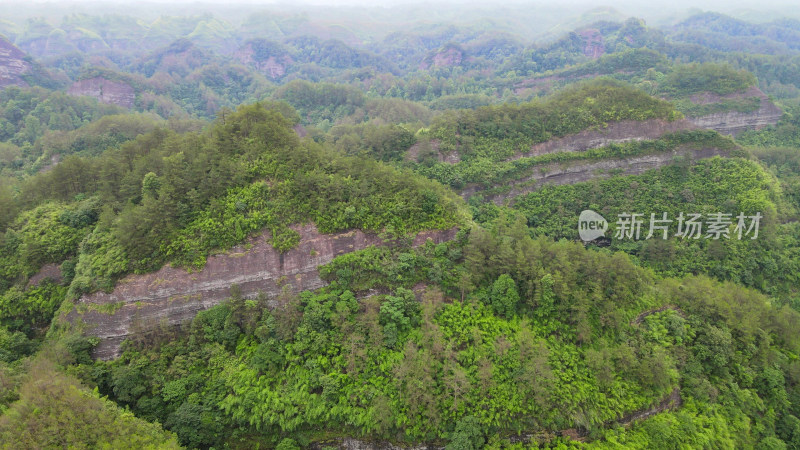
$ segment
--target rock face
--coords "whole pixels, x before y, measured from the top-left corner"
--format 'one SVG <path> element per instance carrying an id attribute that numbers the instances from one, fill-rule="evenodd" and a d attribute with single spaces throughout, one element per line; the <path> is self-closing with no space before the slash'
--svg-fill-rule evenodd
<path id="1" fill-rule="evenodd" d="M 292 64 L 292 58 L 286 53 L 273 54 L 265 57 L 259 58 L 256 51 L 253 47 L 253 43 L 247 43 L 234 54 L 234 57 L 242 63 L 256 69 L 256 70 L 272 80 L 276 80 L 281 78 L 286 74 L 288 66 Z"/>
<path id="2" fill-rule="evenodd" d="M 22 76 L 31 71 L 32 66 L 29 62 L 25 60 L 26 54 L 2 37 L 0 37 L 0 89 L 13 85 L 16 86 L 25 87 L 29 85 L 23 80 Z"/>
<path id="3" fill-rule="evenodd" d="M 209 62 L 210 56 L 207 52 L 200 48 L 191 41 L 187 39 L 178 39 L 166 47 L 157 50 L 148 54 L 140 59 L 136 63 L 137 70 L 141 71 L 145 76 L 150 77 L 157 72 L 165 72 L 173 75 L 179 75 L 183 77 L 200 68 Z"/>
<path id="4" fill-rule="evenodd" d="M 133 108 L 135 99 L 135 91 L 129 84 L 119 81 L 113 81 L 99 76 L 77 81 L 69 87 L 67 93 L 74 96 L 88 96 L 93 97 L 104 103 L 116 105 L 128 108 Z"/>
<path id="5" fill-rule="evenodd" d="M 455 164 L 460 162 L 460 154 L 456 151 L 445 152 L 441 150 L 439 140 L 433 139 L 425 143 L 419 142 L 414 144 L 409 148 L 404 157 L 408 161 L 420 162 L 427 156 L 434 156 L 435 154 L 437 161 L 449 164 Z"/>
<path id="6" fill-rule="evenodd" d="M 726 96 L 720 96 L 708 93 L 692 97 L 693 102 L 699 104 L 707 104 L 716 103 L 726 99 L 760 98 L 760 108 L 753 112 L 746 112 L 730 111 L 692 118 L 688 119 L 698 127 L 712 129 L 724 134 L 735 136 L 746 130 L 756 130 L 776 124 L 783 114 L 782 110 L 772 103 L 762 91 L 756 87 L 751 87 L 747 91 Z"/>
<path id="7" fill-rule="evenodd" d="M 587 29 L 577 33 L 580 35 L 584 42 L 583 54 L 587 57 L 594 59 L 597 59 L 605 53 L 605 47 L 604 38 L 598 29 Z"/>
<path id="8" fill-rule="evenodd" d="M 50 263 L 43 266 L 35 275 L 31 276 L 27 283 L 29 287 L 37 286 L 45 280 L 50 280 L 57 283 L 61 282 L 63 278 L 59 265 Z"/>
<path id="9" fill-rule="evenodd" d="M 447 45 L 442 49 L 437 51 L 431 55 L 428 55 L 420 64 L 420 68 L 424 70 L 433 67 L 449 67 L 461 65 L 465 55 L 461 49 L 454 45 Z"/>
<path id="10" fill-rule="evenodd" d="M 605 146 L 614 143 L 633 141 L 651 140 L 656 139 L 666 134 L 699 128 L 688 120 L 669 121 L 658 119 L 644 121 L 636 121 L 630 120 L 611 123 L 603 129 L 588 129 L 577 133 L 554 139 L 533 146 L 528 153 L 517 155 L 514 159 L 558 152 L 577 152 Z"/>
<path id="11" fill-rule="evenodd" d="M 264 61 L 254 64 L 257 70 L 266 76 L 274 80 L 281 78 L 286 74 L 286 67 L 291 64 L 291 60 L 288 55 L 287 56 L 279 57 L 271 56 Z"/>
<path id="12" fill-rule="evenodd" d="M 564 152 L 579 152 L 602 147 L 614 143 L 618 143 L 658 139 L 666 134 L 689 130 L 698 129 L 696 125 L 686 119 L 670 121 L 658 119 L 643 121 L 629 120 L 609 123 L 605 128 L 584 130 L 578 133 L 556 138 L 534 145 L 527 151 L 514 156 L 508 159 L 513 160 L 528 157 L 533 157 L 551 153 Z M 445 153 L 440 150 L 439 143 L 435 138 L 428 143 L 431 148 L 426 150 L 436 156 L 439 162 L 454 164 L 460 162 L 460 155 L 454 151 Z M 422 158 L 424 151 L 422 143 L 416 143 L 409 148 L 405 155 L 406 160 L 419 162 Z"/>
<path id="13" fill-rule="evenodd" d="M 442 52 L 436 54 L 433 58 L 433 67 L 449 67 L 453 66 L 460 65 L 463 57 L 462 52 L 455 48 L 451 47 Z"/>
<path id="14" fill-rule="evenodd" d="M 545 184 L 560 185 L 584 182 L 599 178 L 605 178 L 616 175 L 639 175 L 648 170 L 670 165 L 678 156 L 696 160 L 718 156 L 727 156 L 729 152 L 714 148 L 695 149 L 691 148 L 680 148 L 672 151 L 639 156 L 622 159 L 610 159 L 587 161 L 578 161 L 570 164 L 556 163 L 547 164 L 537 167 L 532 174 L 509 183 L 511 189 L 506 193 L 490 195 L 484 197 L 499 205 L 505 201 L 514 197 L 535 191 Z M 462 191 L 462 196 L 467 198 L 483 190 L 478 186 L 471 186 Z"/>
<path id="15" fill-rule="evenodd" d="M 273 300 L 287 287 L 296 292 L 319 288 L 327 284 L 320 278 L 317 266 L 326 264 L 339 255 L 385 243 L 379 236 L 355 230 L 331 235 L 320 234 L 312 224 L 296 228 L 302 237 L 297 247 L 283 254 L 274 249 L 263 234 L 250 239 L 246 245 L 238 246 L 223 254 L 209 257 L 206 265 L 202 270 L 192 273 L 180 268 L 166 267 L 154 273 L 130 276 L 119 282 L 112 293 L 98 292 L 82 297 L 67 318 L 73 322 L 81 318 L 86 325 L 86 334 L 101 338 L 101 343 L 94 349 L 94 357 L 109 359 L 119 356 L 121 342 L 131 334 L 161 327 L 178 325 L 190 320 L 200 311 L 220 303 L 230 296 L 230 286 L 237 285 L 244 297 L 253 298 L 262 292 Z M 421 232 L 413 240 L 415 246 L 423 244 L 429 238 L 438 243 L 454 239 L 457 229 Z"/>

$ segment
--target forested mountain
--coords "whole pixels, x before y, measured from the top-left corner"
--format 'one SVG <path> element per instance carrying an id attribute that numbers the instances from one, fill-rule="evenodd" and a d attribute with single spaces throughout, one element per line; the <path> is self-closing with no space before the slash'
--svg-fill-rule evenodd
<path id="1" fill-rule="evenodd" d="M 556 4 L 351 6 L 253 5 L 76 5 L 1 6 L 0 37 L 0 448 L 445 448 L 449 449 L 508 448 L 800 448 L 800 123 L 800 17 L 790 8 L 759 11 L 758 21 L 732 6 L 720 12 L 627 5 L 569 10 Z"/>

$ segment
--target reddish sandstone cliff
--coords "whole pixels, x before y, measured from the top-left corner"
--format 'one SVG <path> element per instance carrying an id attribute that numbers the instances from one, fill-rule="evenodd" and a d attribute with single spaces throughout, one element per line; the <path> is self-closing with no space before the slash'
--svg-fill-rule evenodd
<path id="1" fill-rule="evenodd" d="M 27 61 L 25 53 L 0 36 L 0 89 L 13 85 L 23 87 L 29 86 L 22 78 L 25 74 L 30 72 L 32 68 L 31 64 Z"/>
<path id="2" fill-rule="evenodd" d="M 97 358 L 107 359 L 118 357 L 122 340 L 133 333 L 166 326 L 174 326 L 190 320 L 200 311 L 220 303 L 230 296 L 231 285 L 237 285 L 245 297 L 252 298 L 261 293 L 274 300 L 286 286 L 296 292 L 323 287 L 326 283 L 320 278 L 317 267 L 326 264 L 338 255 L 385 243 L 379 236 L 356 230 L 329 235 L 320 234 L 312 224 L 296 228 L 302 237 L 297 247 L 283 254 L 274 249 L 263 234 L 250 239 L 248 243 L 234 248 L 225 253 L 210 257 L 202 270 L 192 273 L 180 268 L 166 267 L 154 273 L 130 276 L 122 280 L 111 293 L 99 292 L 82 297 L 68 317 L 73 322 L 82 318 L 88 335 L 99 337 L 101 341 L 94 353 Z M 420 232 L 414 239 L 413 245 L 422 245 L 428 238 L 437 243 L 453 239 L 457 230 Z"/>
<path id="3" fill-rule="evenodd" d="M 751 98 L 759 98 L 759 108 L 751 112 L 728 111 L 697 117 L 688 118 L 696 127 L 712 129 L 721 133 L 735 136 L 746 130 L 757 130 L 777 123 L 784 112 L 779 108 L 757 87 L 751 87 L 747 91 L 724 96 L 708 93 L 692 96 L 692 102 L 698 104 L 711 104 L 718 103 L 726 99 L 733 100 Z"/>
<path id="4" fill-rule="evenodd" d="M 127 108 L 133 108 L 135 100 L 135 90 L 127 83 L 120 81 L 113 81 L 99 76 L 91 78 L 80 80 L 72 84 L 68 89 L 67 94 L 77 96 L 88 96 L 93 97 L 104 103 L 117 105 Z"/>
<path id="5" fill-rule="evenodd" d="M 577 152 L 606 146 L 612 143 L 617 143 L 657 139 L 666 134 L 699 128 L 687 120 L 669 121 L 658 119 L 644 121 L 637 121 L 629 120 L 609 123 L 607 127 L 596 129 L 588 129 L 577 133 L 554 139 L 532 146 L 529 152 L 517 155 L 514 159 L 558 152 Z"/>
<path id="6" fill-rule="evenodd" d="M 288 66 L 292 64 L 292 60 L 288 53 L 284 54 L 280 54 L 270 55 L 265 58 L 259 58 L 256 51 L 253 47 L 253 43 L 247 43 L 234 54 L 234 57 L 242 63 L 254 68 L 259 72 L 271 79 L 276 80 L 281 78 L 286 74 Z"/>

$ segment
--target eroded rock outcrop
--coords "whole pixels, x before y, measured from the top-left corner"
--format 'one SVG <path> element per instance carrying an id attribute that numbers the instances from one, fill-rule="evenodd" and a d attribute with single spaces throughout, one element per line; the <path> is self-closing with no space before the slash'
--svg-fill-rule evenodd
<path id="1" fill-rule="evenodd" d="M 679 120 L 669 121 L 661 119 L 652 119 L 645 121 L 637 121 L 629 120 L 609 123 L 607 127 L 599 129 L 588 129 L 577 133 L 554 139 L 532 146 L 529 152 L 517 155 L 514 159 L 529 157 L 558 152 L 577 152 L 605 146 L 615 143 L 658 139 L 666 134 L 699 128 L 688 120 Z"/>
<path id="2" fill-rule="evenodd" d="M 432 67 L 434 68 L 441 67 L 451 67 L 461 65 L 464 58 L 464 50 L 453 44 L 448 44 L 443 48 L 436 51 L 426 57 L 420 64 L 420 69 L 426 70 Z"/>
<path id="3" fill-rule="evenodd" d="M 64 279 L 59 265 L 51 263 L 52 264 L 47 264 L 41 267 L 41 269 L 28 280 L 28 286 L 30 287 L 37 286 L 45 280 L 49 280 L 56 283 L 59 283 Z"/>
<path id="4" fill-rule="evenodd" d="M 692 96 L 692 102 L 700 105 L 718 103 L 724 100 L 738 100 L 750 98 L 759 98 L 759 108 L 752 112 L 727 111 L 698 117 L 688 118 L 696 127 L 712 129 L 720 133 L 735 136 L 747 130 L 756 130 L 776 124 L 780 119 L 783 113 L 758 87 L 752 87 L 745 92 L 722 96 L 708 93 Z"/>
<path id="5" fill-rule="evenodd" d="M 587 57 L 594 59 L 597 59 L 605 53 L 605 39 L 598 29 L 587 29 L 578 33 L 584 43 L 583 54 Z"/>
<path id="6" fill-rule="evenodd" d="M 406 153 L 404 158 L 408 161 L 421 162 L 428 157 L 435 157 L 437 161 L 452 164 L 460 163 L 460 154 L 456 151 L 445 152 L 441 150 L 440 140 L 432 139 L 431 140 L 418 142 L 412 145 Z"/>
<path id="7" fill-rule="evenodd" d="M 122 81 L 112 81 L 100 76 L 77 81 L 69 87 L 67 93 L 74 96 L 88 96 L 93 97 L 104 103 L 116 105 L 128 108 L 133 108 L 135 99 L 135 91 L 132 86 Z"/>
<path id="8" fill-rule="evenodd" d="M 30 63 L 26 60 L 27 55 L 0 35 L 0 89 L 10 86 L 16 86 L 25 87 L 29 84 L 23 80 L 23 76 L 31 71 L 32 67 Z"/>
<path id="9" fill-rule="evenodd" d="M 174 326 L 190 320 L 200 311 L 220 303 L 230 296 L 231 285 L 237 285 L 245 298 L 253 298 L 262 292 L 272 301 L 287 287 L 296 292 L 319 288 L 327 284 L 319 277 L 318 266 L 326 264 L 338 255 L 385 243 L 379 236 L 357 230 L 329 235 L 320 234 L 312 224 L 295 228 L 302 235 L 298 246 L 282 255 L 272 247 L 264 234 L 252 238 L 245 244 L 234 248 L 225 253 L 209 257 L 206 266 L 201 270 L 193 273 L 181 268 L 165 267 L 156 272 L 142 275 L 132 275 L 120 281 L 112 293 L 98 292 L 82 297 L 67 318 L 72 321 L 83 319 L 86 334 L 101 338 L 101 343 L 94 349 L 94 357 L 111 360 L 119 355 L 121 342 L 129 335 L 165 326 Z M 420 232 L 414 239 L 413 246 L 421 245 L 429 238 L 438 243 L 454 239 L 457 229 Z"/>
<path id="10" fill-rule="evenodd" d="M 235 52 L 234 57 L 242 63 L 254 68 L 259 72 L 273 80 L 281 79 L 286 73 L 288 67 L 293 63 L 292 59 L 288 53 L 281 49 L 279 45 L 262 40 L 247 42 L 239 50 Z"/>
<path id="11" fill-rule="evenodd" d="M 503 193 L 487 195 L 486 199 L 493 201 L 497 204 L 501 204 L 508 199 L 534 191 L 546 184 L 560 185 L 584 182 L 599 178 L 604 178 L 616 175 L 639 175 L 649 170 L 658 168 L 672 164 L 676 158 L 684 157 L 694 161 L 715 156 L 728 156 L 728 151 L 715 148 L 679 148 L 672 151 L 625 158 L 621 158 L 546 164 L 536 167 L 531 174 L 508 183 L 511 189 Z M 479 186 L 468 186 L 461 193 L 465 199 L 485 189 Z"/>
<path id="12" fill-rule="evenodd" d="M 610 123 L 604 128 L 592 128 L 534 145 L 527 151 L 519 153 L 508 159 L 513 160 L 528 157 L 533 157 L 551 153 L 564 152 L 579 152 L 602 147 L 610 144 L 657 139 L 667 134 L 697 129 L 700 127 L 685 119 L 669 121 L 661 119 L 653 119 L 644 121 L 628 120 Z M 441 151 L 439 141 L 434 139 L 427 142 L 419 142 L 411 146 L 405 156 L 406 160 L 419 162 L 427 155 L 434 155 L 439 162 L 454 164 L 460 162 L 460 156 L 457 151 L 445 152 Z"/>
<path id="13" fill-rule="evenodd" d="M 266 76 L 274 80 L 283 77 L 286 73 L 287 67 L 292 61 L 289 56 L 278 57 L 270 56 L 267 60 L 254 64 L 257 70 Z"/>

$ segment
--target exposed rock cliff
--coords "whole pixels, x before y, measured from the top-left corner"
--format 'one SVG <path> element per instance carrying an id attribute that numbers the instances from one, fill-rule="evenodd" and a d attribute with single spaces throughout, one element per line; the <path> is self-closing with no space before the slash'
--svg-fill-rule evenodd
<path id="1" fill-rule="evenodd" d="M 26 59 L 26 54 L 9 42 L 0 35 L 0 89 L 13 85 L 23 87 L 29 86 L 21 77 L 32 70 L 32 66 Z"/>
<path id="2" fill-rule="evenodd" d="M 728 111 L 688 119 L 696 126 L 715 130 L 722 134 L 726 134 L 735 136 L 744 131 L 763 128 L 777 123 L 783 114 L 782 110 L 772 103 L 762 91 L 756 87 L 752 87 L 746 91 L 726 96 L 719 96 L 709 93 L 692 97 L 693 104 L 708 104 L 717 103 L 727 99 L 732 100 L 755 97 L 760 99 L 759 107 L 756 111 L 750 112 Z"/>
<path id="3" fill-rule="evenodd" d="M 205 269 L 192 273 L 180 268 L 166 267 L 154 273 L 130 276 L 120 282 L 112 293 L 98 292 L 82 297 L 68 318 L 73 321 L 79 318 L 86 322 L 86 334 L 102 338 L 94 353 L 95 357 L 103 359 L 117 358 L 123 340 L 130 334 L 160 327 L 180 324 L 193 318 L 198 312 L 221 302 L 230 296 L 230 287 L 237 284 L 243 296 L 252 298 L 262 292 L 274 300 L 286 285 L 296 292 L 321 287 L 327 284 L 320 278 L 317 268 L 342 254 L 384 243 L 381 237 L 356 230 L 330 235 L 320 234 L 312 224 L 296 228 L 301 236 L 300 245 L 282 255 L 269 244 L 265 235 L 254 237 L 245 245 L 234 248 L 223 254 L 209 257 Z M 421 232 L 414 239 L 413 245 L 421 245 L 429 238 L 438 243 L 453 239 L 457 229 Z"/>
<path id="4" fill-rule="evenodd" d="M 583 54 L 587 57 L 594 59 L 597 59 L 605 53 L 605 39 L 598 29 L 587 29 L 578 33 L 584 42 Z"/>
<path id="5" fill-rule="evenodd" d="M 461 65 L 464 58 L 464 51 L 459 47 L 453 44 L 449 44 L 442 48 L 430 54 L 421 62 L 419 67 L 424 70 L 433 67 L 451 67 Z"/>
<path id="6" fill-rule="evenodd" d="M 440 146 L 440 142 L 433 138 L 432 140 L 423 142 L 418 142 L 412 145 L 405 154 L 405 159 L 408 161 L 421 162 L 428 157 L 434 157 L 440 162 L 451 164 L 455 164 L 460 162 L 460 156 L 457 151 L 443 152 Z"/>
<path id="7" fill-rule="evenodd" d="M 36 286 L 45 280 L 50 280 L 57 283 L 62 281 L 63 277 L 59 264 L 54 264 L 50 263 L 43 266 L 35 275 L 31 276 L 28 282 L 28 286 Z"/>
<path id="8" fill-rule="evenodd" d="M 649 170 L 672 164 L 676 158 L 683 157 L 696 160 L 718 156 L 727 156 L 728 152 L 714 148 L 707 148 L 699 149 L 683 148 L 667 152 L 645 155 L 622 159 L 610 159 L 547 164 L 537 167 L 533 173 L 525 177 L 508 183 L 511 189 L 504 193 L 488 195 L 486 198 L 498 204 L 502 204 L 505 200 L 534 191 L 546 184 L 562 185 L 589 181 L 593 179 L 609 177 L 615 175 L 637 175 Z M 462 191 L 462 196 L 467 198 L 483 190 L 478 186 L 470 186 Z"/>
<path id="9" fill-rule="evenodd" d="M 67 94 L 77 96 L 88 96 L 93 97 L 104 103 L 117 105 L 127 108 L 133 108 L 135 99 L 135 90 L 127 83 L 120 81 L 113 81 L 99 76 L 91 78 L 80 80 L 72 84 L 68 89 Z"/>
<path id="10" fill-rule="evenodd" d="M 671 121 L 654 119 L 645 121 L 635 121 L 631 120 L 609 123 L 607 127 L 599 129 L 592 128 L 580 132 L 533 145 L 529 150 L 509 158 L 511 160 L 560 152 L 578 152 L 601 147 L 616 143 L 657 139 L 666 134 L 695 129 L 699 128 L 686 119 Z M 439 141 L 434 139 L 428 142 L 419 142 L 411 146 L 405 155 L 405 160 L 421 162 L 425 156 L 435 156 L 438 161 L 450 164 L 460 163 L 460 156 L 456 151 L 446 152 L 441 151 Z"/>
<path id="11" fill-rule="evenodd" d="M 156 72 L 165 72 L 174 76 L 177 75 L 184 77 L 196 70 L 201 68 L 212 60 L 213 56 L 197 46 L 191 41 L 187 39 L 179 39 L 168 46 L 157 50 L 143 57 L 135 63 L 136 69 L 148 77 L 152 77 Z"/>
<path id="12" fill-rule="evenodd" d="M 517 155 L 515 159 L 559 152 L 577 152 L 606 146 L 612 143 L 619 143 L 631 141 L 653 140 L 670 133 L 694 129 L 698 127 L 687 120 L 681 120 L 669 121 L 657 119 L 643 121 L 635 121 L 631 120 L 609 123 L 607 127 L 600 129 L 589 129 L 532 146 L 529 152 Z"/>
<path id="13" fill-rule="evenodd" d="M 286 73 L 288 68 L 293 62 L 289 54 L 278 45 L 264 40 L 256 40 L 244 44 L 239 50 L 235 52 L 234 57 L 242 63 L 254 68 L 259 72 L 271 79 L 276 80 L 282 78 Z"/>
<path id="14" fill-rule="evenodd" d="M 260 61 L 256 61 L 249 57 L 247 52 L 239 51 L 236 56 L 245 64 L 250 65 L 256 69 L 259 72 L 273 80 L 279 79 L 285 75 L 288 67 L 292 61 L 288 55 L 280 56 L 269 56 L 266 60 Z"/>

